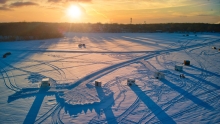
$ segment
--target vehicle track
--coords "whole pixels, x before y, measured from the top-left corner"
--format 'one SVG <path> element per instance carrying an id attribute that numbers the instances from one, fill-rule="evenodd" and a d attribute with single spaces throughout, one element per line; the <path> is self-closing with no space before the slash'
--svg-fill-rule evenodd
<path id="1" fill-rule="evenodd" d="M 1 67 L 0 71 L 1 69 L 1 74 L 3 78 L 5 85 L 8 89 L 15 91 L 19 91 L 21 89 L 15 85 L 13 85 L 17 83 L 14 82 L 14 84 L 12 83 L 11 79 L 8 74 L 6 70 L 2 67 L 0 66 Z M 14 79 L 14 81 L 16 80 L 12 77 L 14 76 L 10 76 Z"/>
<path id="2" fill-rule="evenodd" d="M 57 104 L 52 107 L 52 108 L 39 118 L 35 121 L 35 124 L 37 124 L 41 123 L 47 119 L 47 118 L 51 117 L 51 116 L 60 106 L 58 102 Z"/>
<path id="3" fill-rule="evenodd" d="M 99 78 L 97 77 L 102 77 L 103 75 L 107 75 L 106 74 L 111 72 L 119 68 L 123 67 L 127 65 L 138 61 L 142 59 L 149 59 L 153 57 L 157 56 L 161 54 L 163 54 L 167 52 L 172 52 L 181 50 L 189 48 L 195 47 L 201 44 L 197 44 L 197 45 L 188 46 L 184 48 L 178 49 L 165 50 L 153 52 L 152 54 L 148 55 L 147 55 L 140 57 L 124 62 L 113 65 L 105 68 L 93 73 L 88 75 L 76 82 L 75 83 L 75 84 L 65 87 L 65 88 L 69 88 L 70 89 L 74 88 L 83 82 L 84 83 L 82 84 L 87 83 L 92 80 Z M 59 118 L 61 117 L 57 117 L 54 115 L 56 115 L 60 116 L 59 115 L 61 108 L 57 110 L 53 113 L 53 117 L 58 118 L 58 121 L 57 119 L 52 121 L 54 123 L 62 123 L 61 119 Z M 125 115 L 125 116 L 129 114 L 126 114 L 131 112 L 127 111 L 127 113 L 123 115 Z M 135 105 L 136 107 L 139 105 Z M 217 42 L 216 40 L 215 42 Z M 41 50 L 40 52 L 42 52 Z"/>

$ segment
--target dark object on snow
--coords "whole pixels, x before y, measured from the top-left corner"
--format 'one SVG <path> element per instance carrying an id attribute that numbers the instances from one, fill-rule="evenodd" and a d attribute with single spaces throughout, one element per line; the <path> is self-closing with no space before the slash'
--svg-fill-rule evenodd
<path id="1" fill-rule="evenodd" d="M 78 44 L 78 47 L 81 48 L 82 46 L 82 44 Z"/>
<path id="2" fill-rule="evenodd" d="M 8 53 L 4 53 L 7 55 L 11 55 L 11 52 L 6 52 Z"/>
<path id="3" fill-rule="evenodd" d="M 85 44 L 83 44 L 81 45 L 85 48 L 86 47 Z"/>
<path id="4" fill-rule="evenodd" d="M 5 54 L 4 53 L 3 58 L 6 58 L 8 56 Z"/>
<path id="5" fill-rule="evenodd" d="M 79 49 L 80 48 L 82 47 L 86 48 L 86 45 L 84 44 L 78 44 Z"/>
<path id="6" fill-rule="evenodd" d="M 182 71 L 183 70 L 183 66 L 179 65 L 175 65 L 175 70 L 178 71 Z"/>
<path id="7" fill-rule="evenodd" d="M 186 34 L 186 36 L 189 36 L 189 34 Z"/>
<path id="8" fill-rule="evenodd" d="M 188 60 L 184 60 L 184 65 L 185 65 L 189 66 L 190 65 L 190 61 Z"/>
<path id="9" fill-rule="evenodd" d="M 220 49 L 219 50 L 220 52 Z"/>
<path id="10" fill-rule="evenodd" d="M 216 49 L 216 47 L 212 47 L 212 49 Z"/>
<path id="11" fill-rule="evenodd" d="M 184 74 L 180 74 L 180 78 L 185 78 Z"/>
<path id="12" fill-rule="evenodd" d="M 155 72 L 154 75 L 155 78 L 158 79 L 164 79 L 165 77 L 164 73 L 162 72 Z"/>
<path id="13" fill-rule="evenodd" d="M 135 79 L 127 79 L 127 85 L 130 86 L 135 85 Z"/>
<path id="14" fill-rule="evenodd" d="M 101 82 L 97 81 L 95 81 L 95 86 L 100 86 L 101 88 Z"/>
<path id="15" fill-rule="evenodd" d="M 9 55 L 11 55 L 11 52 L 8 52 L 4 54 L 3 57 L 4 58 L 5 58 Z"/>

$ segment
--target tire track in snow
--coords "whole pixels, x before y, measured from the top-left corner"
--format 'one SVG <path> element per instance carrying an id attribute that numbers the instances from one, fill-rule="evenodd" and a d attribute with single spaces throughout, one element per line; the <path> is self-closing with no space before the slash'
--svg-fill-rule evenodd
<path id="1" fill-rule="evenodd" d="M 125 118 L 133 111 L 138 107 L 140 103 L 140 99 L 137 97 L 133 104 L 120 115 L 117 117 L 117 121 L 118 123 L 122 123 Z"/>
<path id="2" fill-rule="evenodd" d="M 60 107 L 59 105 L 55 111 L 53 111 L 53 112 L 51 116 L 52 116 L 52 121 L 51 119 L 52 122 L 50 123 L 55 124 L 64 124 L 60 118 L 60 112 L 62 109 L 61 105 Z"/>
<path id="3" fill-rule="evenodd" d="M 51 116 L 57 109 L 59 109 L 60 106 L 58 102 L 57 104 L 52 107 L 52 108 L 39 118 L 35 121 L 35 124 L 37 124 L 41 123 Z"/>
<path id="4" fill-rule="evenodd" d="M 130 61 L 127 61 L 128 63 L 120 63 L 109 67 L 110 67 L 104 68 L 108 70 L 108 69 L 114 68 L 114 66 L 118 67 L 117 66 L 120 66 L 122 64 L 123 65 L 123 64 L 130 64 L 129 62 L 132 61 L 130 60 Z M 145 58 L 146 59 L 146 56 L 137 59 L 144 59 Z M 191 47 L 197 47 L 198 45 L 193 45 Z M 90 78 L 90 76 L 93 77 L 92 75 L 88 75 L 88 78 Z M 92 73 L 96 75 L 98 74 L 96 71 L 95 73 Z M 105 71 L 105 70 L 100 71 L 100 72 L 98 71 L 100 74 L 102 71 Z M 74 87 L 80 84 L 77 84 Z M 172 50 L 170 52 L 174 52 Z M 178 51 L 178 50 L 175 50 L 175 51 Z M 78 82 L 78 83 L 81 83 L 81 82 Z M 180 49 L 181 50 L 184 48 Z M 189 46 L 188 48 L 190 48 Z M 83 80 L 85 80 L 84 78 Z M 110 67 L 112 67 L 110 68 Z M 204 44 L 203 44 L 204 45 Z M 152 54 L 151 54 L 152 55 Z M 134 61 L 134 60 L 133 60 Z M 137 61 L 137 60 L 136 60 Z M 97 73 L 97 74 L 96 73 Z"/>
<path id="5" fill-rule="evenodd" d="M 63 74 L 61 73 L 62 71 L 64 74 L 65 75 L 65 72 L 63 70 L 56 66 L 48 63 L 42 62 L 41 65 L 44 64 L 52 68 L 54 70 L 49 70 L 38 72 L 34 72 L 30 71 L 15 67 L 14 66 L 7 63 L 3 61 L 0 61 L 3 63 L 7 66 L 15 70 L 18 70 L 24 72 L 28 74 L 36 73 L 37 74 L 44 72 L 52 71 L 56 70 L 62 77 Z M 39 61 L 34 61 L 37 62 L 41 62 Z M 61 70 L 61 72 L 59 71 Z"/>
<path id="6" fill-rule="evenodd" d="M 21 89 L 15 85 L 12 84 L 12 82 L 6 70 L 2 67 L 0 65 L 1 69 L 0 70 L 1 70 L 1 75 L 2 75 L 5 85 L 9 89 L 14 91 L 19 91 Z M 12 78 L 14 79 L 14 81 L 16 80 L 13 78 L 13 76 L 11 76 Z M 6 75 L 4 76 L 4 75 Z M 9 82 L 7 83 L 7 82 Z M 6 76 L 6 77 L 5 77 Z M 6 80 L 7 79 L 7 80 Z M 15 82 L 14 82 L 15 83 Z"/>
<path id="7" fill-rule="evenodd" d="M 205 90 L 205 88 L 207 92 L 196 95 L 197 98 L 198 96 L 203 95 L 209 93 L 214 93 L 212 91 L 210 92 L 211 91 L 202 86 L 198 84 L 200 82 L 196 83 L 196 85 L 192 85 L 197 87 L 192 87 L 191 90 L 191 92 L 194 92 L 195 90 L 200 88 L 201 89 Z M 192 105 L 195 107 L 192 107 L 192 108 L 188 110 L 187 108 L 186 111 L 182 112 L 178 112 L 180 113 L 177 115 L 181 115 L 185 113 L 189 112 L 191 111 L 189 110 L 194 111 L 200 106 Z M 205 102 L 211 104 L 212 101 L 213 103 L 213 100 L 216 100 L 220 97 L 216 94 L 214 98 L 211 98 L 211 100 L 205 100 Z M 173 106 L 171 105 L 174 104 L 178 102 L 178 101 L 182 101 L 180 100 L 185 98 L 182 97 L 175 102 L 170 102 L 173 103 L 169 106 Z M 201 78 L 206 76 L 203 72 L 199 75 L 200 78 L 201 76 Z M 199 64 L 204 70 L 205 68 L 205 66 L 204 68 L 201 62 L 199 62 Z M 189 43 L 188 41 L 187 45 Z M 173 114 L 172 117 L 174 117 Z M 158 59 L 157 61 L 159 62 Z"/>
<path id="8" fill-rule="evenodd" d="M 103 70 L 103 71 L 98 71 L 98 73 L 94 73 L 94 75 L 99 74 L 98 76 L 101 76 L 103 75 L 101 74 L 106 74 L 106 73 L 98 74 L 102 72 L 106 70 L 105 69 L 108 70 L 110 69 L 111 70 L 107 72 L 108 73 L 114 70 L 116 70 L 114 69 L 113 70 L 110 68 L 115 68 L 116 66 L 116 68 L 123 67 L 123 66 L 131 63 L 139 60 L 140 59 L 146 58 L 147 57 L 151 58 L 155 56 L 153 55 L 162 54 L 162 52 L 158 52 L 160 53 L 156 53 L 152 55 L 148 55 L 140 58 L 138 58 L 134 60 L 127 61 L 126 63 L 121 63 L 108 67 Z M 73 88 L 76 86 L 74 85 L 75 86 L 71 87 L 69 88 Z M 167 51 L 162 51 L 165 52 L 170 52 L 166 50 Z M 172 51 L 173 50 L 169 51 L 172 52 Z M 95 77 L 94 78 L 98 77 L 97 76 Z M 91 76 L 93 75 L 88 75 Z M 89 76 L 88 78 L 90 78 Z"/>

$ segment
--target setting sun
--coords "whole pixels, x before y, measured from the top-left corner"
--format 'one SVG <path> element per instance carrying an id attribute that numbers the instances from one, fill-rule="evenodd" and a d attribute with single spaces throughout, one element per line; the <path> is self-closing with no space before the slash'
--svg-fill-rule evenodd
<path id="1" fill-rule="evenodd" d="M 67 9 L 66 13 L 69 17 L 74 18 L 80 17 L 81 13 L 81 11 L 79 7 L 77 6 L 71 6 Z"/>

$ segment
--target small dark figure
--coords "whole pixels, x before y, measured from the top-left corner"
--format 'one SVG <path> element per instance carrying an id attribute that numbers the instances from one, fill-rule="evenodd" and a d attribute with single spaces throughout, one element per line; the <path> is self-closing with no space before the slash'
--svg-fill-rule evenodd
<path id="1" fill-rule="evenodd" d="M 3 58 L 6 58 L 7 55 L 5 54 L 4 53 Z"/>
<path id="2" fill-rule="evenodd" d="M 81 45 L 85 48 L 86 47 L 85 44 L 83 44 Z"/>
<path id="3" fill-rule="evenodd" d="M 182 78 L 185 78 L 184 74 L 182 74 Z"/>
<path id="4" fill-rule="evenodd" d="M 180 74 L 180 78 L 185 78 L 184 74 Z"/>
<path id="5" fill-rule="evenodd" d="M 8 53 L 4 53 L 7 55 L 11 55 L 11 52 L 6 52 Z"/>
<path id="6" fill-rule="evenodd" d="M 82 46 L 82 44 L 79 44 L 78 47 L 81 48 Z"/>

